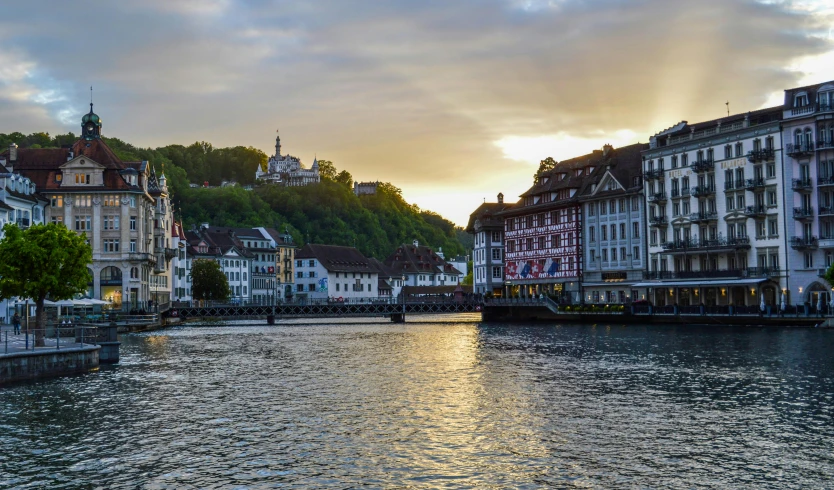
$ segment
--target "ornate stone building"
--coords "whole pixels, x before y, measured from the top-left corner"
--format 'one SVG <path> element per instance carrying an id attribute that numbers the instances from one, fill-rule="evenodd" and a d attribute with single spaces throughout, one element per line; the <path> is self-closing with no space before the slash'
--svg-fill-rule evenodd
<path id="1" fill-rule="evenodd" d="M 170 296 L 171 277 L 167 264 L 176 252 L 169 246 L 172 215 L 164 176 L 157 179 L 147 162 L 123 162 L 101 139 L 102 120 L 93 110 L 92 103 L 89 113 L 82 117 L 82 137 L 68 148 L 52 149 L 20 149 L 13 147 L 5 151 L 0 157 L 6 161 L 6 168 L 29 179 L 48 203 L 45 209 L 45 220 L 63 224 L 75 231 L 86 234 L 93 251 L 89 297 L 112 302 L 112 308 L 125 310 L 148 309 L 154 296 L 159 302 Z M 156 286 L 152 295 L 151 283 Z"/>
<path id="2" fill-rule="evenodd" d="M 304 186 L 319 183 L 320 179 L 319 168 L 317 160 L 315 159 L 310 169 L 305 169 L 302 164 L 299 158 L 289 155 L 281 155 L 281 147 L 280 136 L 276 136 L 275 155 L 269 158 L 267 164 L 266 169 L 259 168 L 256 172 L 256 179 L 270 184 L 278 184 L 288 186 Z"/>

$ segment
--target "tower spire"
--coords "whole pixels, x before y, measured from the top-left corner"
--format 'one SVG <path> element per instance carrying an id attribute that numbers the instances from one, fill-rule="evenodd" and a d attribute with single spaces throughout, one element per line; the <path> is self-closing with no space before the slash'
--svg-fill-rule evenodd
<path id="1" fill-rule="evenodd" d="M 90 113 L 93 113 L 93 87 L 91 84 L 90 91 Z"/>

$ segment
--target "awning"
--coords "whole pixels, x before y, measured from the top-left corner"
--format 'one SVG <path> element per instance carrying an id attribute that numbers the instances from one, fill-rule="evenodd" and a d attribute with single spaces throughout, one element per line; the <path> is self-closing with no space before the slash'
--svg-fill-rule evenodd
<path id="1" fill-rule="evenodd" d="M 587 282 L 582 284 L 583 287 L 632 287 L 637 285 L 629 281 L 610 281 L 608 282 L 591 282 L 593 283 Z"/>
<path id="2" fill-rule="evenodd" d="M 750 285 L 755 284 L 759 284 L 768 280 L 767 278 L 746 278 L 744 279 L 707 280 L 690 280 L 643 282 L 635 284 L 632 287 L 700 287 L 723 286 Z"/>

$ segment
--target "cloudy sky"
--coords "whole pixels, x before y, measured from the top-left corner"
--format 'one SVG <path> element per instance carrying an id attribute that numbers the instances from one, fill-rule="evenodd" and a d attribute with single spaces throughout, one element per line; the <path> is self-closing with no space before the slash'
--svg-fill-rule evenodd
<path id="1" fill-rule="evenodd" d="M 252 145 L 272 154 L 276 127 L 280 129 L 284 150 L 310 164 L 315 154 L 351 172 L 356 179 L 389 181 L 402 188 L 407 199 L 462 224 L 477 205 L 503 191 L 510 199 L 527 189 L 538 161 L 550 155 L 558 160 L 585 153 L 608 142 L 617 146 L 640 141 L 682 119 L 692 122 L 723 116 L 728 100 L 734 113 L 781 103 L 783 89 L 834 79 L 834 0 L 779 1 L 703 0 L 416 0 L 364 1 L 218 0 L 66 1 L 12 0 L 3 3 L 0 29 L 0 132 L 79 131 L 79 118 L 88 109 L 89 85 L 95 86 L 96 111 L 104 119 L 104 133 L 145 147 L 208 140 L 216 146 Z"/>

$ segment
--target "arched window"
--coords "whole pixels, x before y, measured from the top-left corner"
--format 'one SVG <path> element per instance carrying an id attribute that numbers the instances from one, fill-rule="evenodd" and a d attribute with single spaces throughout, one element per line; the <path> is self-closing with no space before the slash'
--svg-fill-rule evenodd
<path id="1" fill-rule="evenodd" d="M 122 284 L 122 274 L 121 270 L 114 266 L 110 266 L 105 268 L 101 271 L 100 278 L 102 284 Z"/>
<path id="2" fill-rule="evenodd" d="M 794 135 L 794 145 L 797 146 L 801 146 L 802 135 L 802 131 L 800 129 L 796 129 Z"/>
<path id="3" fill-rule="evenodd" d="M 810 128 L 806 128 L 804 134 L 803 144 L 810 148 L 812 144 L 812 131 Z"/>

